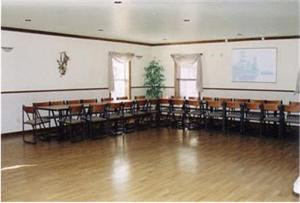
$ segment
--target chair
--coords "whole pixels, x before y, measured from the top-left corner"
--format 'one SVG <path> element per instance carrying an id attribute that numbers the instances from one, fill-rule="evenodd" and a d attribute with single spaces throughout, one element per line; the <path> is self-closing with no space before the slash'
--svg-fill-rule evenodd
<path id="1" fill-rule="evenodd" d="M 186 115 L 185 110 L 185 100 L 183 99 L 171 99 L 170 102 L 171 103 L 170 114 L 171 124 L 175 125 L 175 127 L 181 127 L 184 131 L 185 127 L 185 119 Z"/>
<path id="2" fill-rule="evenodd" d="M 244 108 L 243 102 L 235 101 L 228 101 L 223 103 L 225 110 L 225 130 L 227 131 L 229 128 L 229 122 L 236 121 L 234 122 L 239 122 L 240 126 L 240 132 L 242 133 L 243 120 L 244 116 Z"/>
<path id="3" fill-rule="evenodd" d="M 159 106 L 158 111 L 159 111 L 157 120 L 158 118 L 159 125 L 165 125 L 169 126 L 171 121 L 170 118 L 170 114 L 171 106 L 170 99 L 165 98 L 161 98 L 160 100 L 159 98 Z"/>
<path id="4" fill-rule="evenodd" d="M 23 140 L 25 143 L 36 144 L 38 139 L 39 135 L 45 135 L 43 134 L 38 134 L 38 130 L 45 129 L 47 124 L 48 125 L 50 126 L 50 120 L 45 118 L 41 118 L 38 113 L 36 107 L 32 106 L 27 106 L 23 105 L 22 108 L 22 134 Z M 32 133 L 33 138 L 31 140 L 27 140 L 26 137 L 25 126 L 28 125 L 32 128 Z"/>
<path id="5" fill-rule="evenodd" d="M 122 102 L 122 109 L 123 127 L 123 131 L 126 133 L 133 132 L 136 127 L 136 106 L 133 101 L 125 101 L 127 102 Z"/>
<path id="6" fill-rule="evenodd" d="M 43 114 L 43 112 L 39 111 L 38 109 L 39 107 L 50 106 L 50 102 L 37 102 L 32 104 L 34 105 L 32 106 L 36 107 L 37 111 L 37 112 L 40 116 L 41 118 L 46 119 L 51 119 L 52 117 L 51 118 L 51 114 L 50 110 L 46 112 L 44 112 L 45 113 L 47 113 L 47 115 Z M 51 123 L 50 121 L 50 126 L 48 127 L 51 127 Z"/>
<path id="7" fill-rule="evenodd" d="M 90 104 L 97 103 L 97 99 L 84 99 L 80 101 L 82 102 L 80 103 L 85 104 Z"/>
<path id="8" fill-rule="evenodd" d="M 123 96 L 121 97 L 117 97 L 116 100 L 128 100 L 128 97 L 127 96 Z"/>
<path id="9" fill-rule="evenodd" d="M 105 134 L 107 129 L 107 125 L 106 104 L 95 103 L 91 103 L 88 108 L 88 112 L 86 120 L 88 125 L 89 133 L 92 138 L 98 138 L 97 133 Z"/>
<path id="10" fill-rule="evenodd" d="M 147 102 L 147 111 L 149 114 L 150 120 L 150 124 L 152 127 L 156 127 L 159 126 L 160 112 L 160 103 L 159 105 L 160 100 L 158 99 L 149 99 Z"/>
<path id="11" fill-rule="evenodd" d="M 260 135 L 262 135 L 263 128 L 262 123 L 263 115 L 261 105 L 262 107 L 262 103 L 258 102 L 247 102 L 249 103 L 245 103 L 244 109 L 244 120 L 242 128 L 242 134 L 244 134 L 246 132 L 249 122 L 252 121 L 258 122 L 260 129 Z"/>
<path id="12" fill-rule="evenodd" d="M 284 105 L 283 108 L 284 116 L 283 114 L 284 126 L 284 132 L 287 131 L 285 130 L 287 126 L 295 125 L 299 126 L 300 124 L 300 105 L 290 104 L 288 105 Z"/>
<path id="13" fill-rule="evenodd" d="M 81 103 L 81 100 L 68 100 L 67 99 L 66 104 L 70 104 L 68 105 L 72 104 L 70 105 L 79 104 Z"/>
<path id="14" fill-rule="evenodd" d="M 151 113 L 152 112 L 148 111 L 148 103 L 146 99 L 140 99 L 136 101 L 136 114 L 135 112 L 136 118 L 136 123 L 138 127 L 146 127 L 147 124 L 150 124 L 151 120 Z"/>
<path id="15" fill-rule="evenodd" d="M 186 101 L 186 114 L 188 130 L 189 129 L 199 128 L 205 112 L 204 111 L 202 107 L 202 102 L 199 100 L 194 100 L 190 99 Z"/>
<path id="16" fill-rule="evenodd" d="M 66 113 L 64 110 L 62 113 L 62 115 L 60 115 L 56 113 L 53 110 L 52 112 L 51 119 L 53 119 L 56 127 L 60 126 L 59 125 L 59 121 L 61 118 L 61 120 L 65 117 Z M 59 101 L 50 101 L 50 106 L 56 106 L 65 105 L 66 102 L 61 100 Z"/>
<path id="17" fill-rule="evenodd" d="M 220 101 L 208 101 L 206 102 L 205 119 L 205 127 L 207 130 L 209 122 L 213 120 L 221 120 L 222 122 L 222 130 L 225 131 L 225 119 L 224 114 L 225 114 L 222 102 Z"/>
<path id="18" fill-rule="evenodd" d="M 101 98 L 101 100 L 102 102 L 113 101 L 113 98 Z"/>
<path id="19" fill-rule="evenodd" d="M 83 105 L 70 105 L 67 111 L 65 119 L 62 121 L 61 121 L 65 127 L 65 128 L 68 134 L 69 131 L 69 134 L 71 142 L 81 141 L 84 139 L 86 131 L 86 127 L 85 125 L 86 121 L 86 117 Z"/>
<path id="20" fill-rule="evenodd" d="M 146 97 L 144 96 L 135 96 L 134 99 L 137 100 L 142 99 L 146 99 Z"/>
<path id="21" fill-rule="evenodd" d="M 108 128 L 109 132 L 113 135 L 115 135 L 122 134 L 123 132 L 124 127 L 123 124 L 122 107 L 122 103 L 120 102 L 113 102 L 108 104 L 107 109 Z"/>
<path id="22" fill-rule="evenodd" d="M 271 103 L 266 103 L 261 105 L 262 111 L 262 118 L 263 132 L 261 133 L 264 133 L 265 126 L 271 123 L 276 127 L 278 127 L 278 135 L 281 137 L 283 133 L 283 120 L 282 111 L 282 107 L 281 103 L 273 102 Z"/>

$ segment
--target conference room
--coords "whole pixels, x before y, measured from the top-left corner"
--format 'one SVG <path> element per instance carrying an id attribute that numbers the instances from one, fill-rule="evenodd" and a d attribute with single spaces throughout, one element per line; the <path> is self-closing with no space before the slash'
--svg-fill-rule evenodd
<path id="1" fill-rule="evenodd" d="M 300 190 L 299 166 L 300 82 L 299 49 L 299 1 L 250 0 L 120 0 L 43 0 L 2 0 L 1 49 L 1 201 L 80 201 L 84 202 L 113 201 L 241 201 L 298 201 Z"/>

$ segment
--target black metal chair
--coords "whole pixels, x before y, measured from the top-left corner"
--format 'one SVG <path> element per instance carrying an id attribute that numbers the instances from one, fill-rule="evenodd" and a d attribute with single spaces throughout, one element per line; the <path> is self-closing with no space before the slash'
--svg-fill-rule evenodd
<path id="1" fill-rule="evenodd" d="M 262 137 L 263 129 L 263 122 L 262 124 L 263 118 L 263 114 L 261 106 L 262 106 L 262 103 L 258 102 L 249 102 L 244 104 L 244 120 L 242 128 L 242 134 L 245 134 L 247 131 L 250 121 L 254 121 L 254 122 L 258 123 L 259 127 L 259 133 Z"/>
<path id="2" fill-rule="evenodd" d="M 119 135 L 123 133 L 124 128 L 123 124 L 122 107 L 122 103 L 120 102 L 110 102 L 107 107 L 107 112 L 108 126 L 108 130 L 110 134 L 115 135 Z"/>
<path id="3" fill-rule="evenodd" d="M 128 133 L 133 132 L 136 128 L 136 106 L 134 102 L 132 101 L 125 101 L 127 102 L 122 102 L 122 121 L 123 129 L 124 133 Z"/>
<path id="4" fill-rule="evenodd" d="M 212 121 L 221 121 L 222 129 L 225 133 L 225 110 L 221 101 L 206 101 L 205 119 L 205 127 L 207 130 L 209 122 L 210 123 L 212 123 Z"/>
<path id="5" fill-rule="evenodd" d="M 151 111 L 148 111 L 148 101 L 145 99 L 139 99 L 135 101 L 136 109 L 135 116 L 136 114 L 136 123 L 139 128 L 146 128 L 149 123 L 150 125 L 151 119 Z"/>
<path id="6" fill-rule="evenodd" d="M 292 125 L 298 126 L 299 129 L 300 123 L 300 105 L 296 104 L 290 104 L 288 105 L 284 105 L 283 108 L 283 116 L 284 128 L 284 132 L 286 132 L 286 128 L 291 126 Z"/>
<path id="7" fill-rule="evenodd" d="M 101 103 L 103 104 L 97 103 L 99 104 L 94 103 L 96 104 L 90 104 L 88 108 L 88 113 L 86 119 L 88 127 L 90 137 L 94 139 L 95 138 L 101 137 L 102 135 L 107 134 L 107 119 L 106 106 L 108 105 Z"/>
<path id="8" fill-rule="evenodd" d="M 189 129 L 193 129 L 200 128 L 203 120 L 204 120 L 205 111 L 204 111 L 202 102 L 199 100 L 194 100 L 190 99 L 186 101 L 186 120 L 187 118 L 186 124 L 188 128 Z"/>
<path id="9" fill-rule="evenodd" d="M 236 101 L 228 101 L 223 103 L 225 110 L 225 130 L 227 131 L 229 128 L 230 124 L 237 123 L 238 121 L 240 131 L 242 134 L 242 130 L 244 115 L 244 106 L 242 102 Z"/>
<path id="10" fill-rule="evenodd" d="M 45 132 L 40 131 L 44 129 L 48 126 L 46 125 L 50 126 L 50 120 L 47 118 L 42 118 L 39 114 L 35 106 L 27 106 L 23 105 L 22 108 L 22 134 L 23 140 L 25 143 L 36 144 L 39 137 L 47 135 Z M 32 135 L 29 137 L 33 137 L 29 140 L 27 138 L 28 133 L 25 132 L 25 126 L 30 126 L 32 129 Z"/>
<path id="11" fill-rule="evenodd" d="M 283 134 L 283 117 L 282 106 L 281 104 L 277 102 L 272 102 L 274 103 L 266 103 L 261 105 L 262 113 L 263 114 L 262 117 L 263 132 L 261 133 L 264 133 L 265 127 L 271 125 L 269 124 L 273 124 L 273 126 L 278 128 L 278 134 L 281 138 Z"/>
<path id="12" fill-rule="evenodd" d="M 182 128 L 184 131 L 185 127 L 186 111 L 185 107 L 185 103 L 186 103 L 185 99 L 171 99 L 170 102 L 171 106 L 170 110 L 170 114 L 171 124 L 177 128 Z"/>
<path id="13" fill-rule="evenodd" d="M 159 110 L 158 117 L 159 126 L 170 126 L 171 124 L 171 106 L 170 99 L 166 98 L 162 98 L 160 99 L 159 100 L 159 105 L 158 112 Z"/>
<path id="14" fill-rule="evenodd" d="M 85 110 L 83 105 L 70 105 L 67 111 L 66 116 L 63 121 L 61 121 L 66 130 L 67 135 L 70 137 L 71 142 L 83 141 L 81 140 L 83 140 L 85 136 L 87 131 L 86 128 L 86 119 Z"/>

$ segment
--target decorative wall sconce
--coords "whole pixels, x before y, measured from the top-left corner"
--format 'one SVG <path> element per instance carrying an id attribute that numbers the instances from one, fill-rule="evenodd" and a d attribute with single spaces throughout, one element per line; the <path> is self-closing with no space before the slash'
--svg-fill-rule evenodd
<path id="1" fill-rule="evenodd" d="M 66 51 L 62 51 L 61 53 L 60 51 L 60 57 L 58 61 L 57 59 L 58 66 L 59 64 L 58 68 L 60 75 L 60 76 L 64 76 L 66 74 L 67 68 L 67 64 L 70 59 L 68 55 L 67 57 Z"/>
<path id="2" fill-rule="evenodd" d="M 13 47 L 1 46 L 3 47 L 1 47 L 4 52 L 11 52 L 13 49 Z"/>

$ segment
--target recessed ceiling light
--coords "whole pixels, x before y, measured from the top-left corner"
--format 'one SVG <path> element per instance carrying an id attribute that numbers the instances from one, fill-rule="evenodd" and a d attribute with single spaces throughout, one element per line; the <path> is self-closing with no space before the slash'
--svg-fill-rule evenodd
<path id="1" fill-rule="evenodd" d="M 184 19 L 184 22 L 190 22 L 190 19 Z"/>
<path id="2" fill-rule="evenodd" d="M 98 29 L 99 32 L 105 31 L 102 29 Z"/>
<path id="3" fill-rule="evenodd" d="M 161 40 L 165 41 L 168 39 L 165 38 Z"/>
<path id="4" fill-rule="evenodd" d="M 25 19 L 25 22 L 31 22 L 31 19 Z"/>
<path id="5" fill-rule="evenodd" d="M 122 1 L 114 1 L 115 4 L 122 4 Z"/>
<path id="6" fill-rule="evenodd" d="M 242 36 L 244 34 L 238 33 L 237 32 L 237 36 Z"/>

